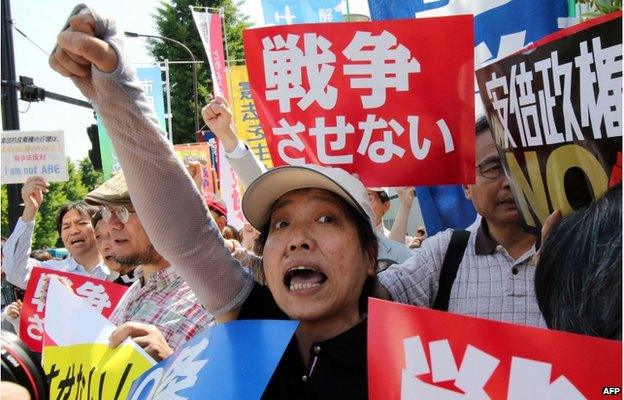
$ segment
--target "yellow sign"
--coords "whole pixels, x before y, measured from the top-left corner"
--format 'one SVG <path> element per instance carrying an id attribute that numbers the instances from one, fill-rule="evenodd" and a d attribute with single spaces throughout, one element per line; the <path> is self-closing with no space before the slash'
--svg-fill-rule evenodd
<path id="1" fill-rule="evenodd" d="M 126 399 L 133 382 L 153 365 L 134 348 L 128 345 L 123 345 L 116 349 L 110 349 L 106 344 L 98 343 L 91 343 L 66 346 L 46 346 L 43 351 L 44 369 L 49 380 L 50 388 L 50 399 L 76 399 L 80 400 L 105 399 Z"/>
<path id="2" fill-rule="evenodd" d="M 263 163 L 268 168 L 272 168 L 273 165 L 263 130 L 260 125 L 260 123 L 252 97 L 247 70 L 245 65 L 235 66 L 229 68 L 229 75 L 231 98 L 231 102 L 237 134 L 240 139 L 246 142 L 251 150 Z"/>

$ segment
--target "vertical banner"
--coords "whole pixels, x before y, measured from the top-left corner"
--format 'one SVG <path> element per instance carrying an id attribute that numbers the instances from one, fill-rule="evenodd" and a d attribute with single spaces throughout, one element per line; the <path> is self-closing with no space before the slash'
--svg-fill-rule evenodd
<path id="1" fill-rule="evenodd" d="M 343 21 L 342 12 L 342 0 L 310 0 L 306 1 L 286 0 L 262 0 L 262 6 L 266 25 L 286 25 L 317 22 L 339 22 Z"/>
<path id="2" fill-rule="evenodd" d="M 225 69 L 225 62 L 222 33 L 222 23 L 220 14 L 216 14 L 205 12 L 199 12 L 191 9 L 192 14 L 206 53 L 210 66 L 214 93 L 223 97 L 227 100 L 229 99 Z M 237 176 L 226 159 L 219 142 L 217 151 L 218 161 L 218 170 L 220 194 L 228 209 L 228 224 L 241 228 L 244 222 L 242 214 L 241 202 L 242 196 L 239 188 Z"/>
<path id="3" fill-rule="evenodd" d="M 63 131 L 2 131 L 1 137 L 2 167 L 1 178 L 2 184 L 23 183 L 31 176 L 41 176 L 50 182 L 68 181 L 67 160 L 65 154 L 64 135 Z"/>
<path id="4" fill-rule="evenodd" d="M 137 76 L 147 95 L 151 100 L 155 110 L 159 125 L 165 135 L 166 131 L 166 122 L 164 104 L 163 84 L 160 66 L 156 65 L 151 67 L 145 67 L 137 68 Z M 108 180 L 114 173 L 118 172 L 121 168 L 111 141 L 101 118 L 97 115 L 98 134 L 99 138 L 104 180 Z"/>
<path id="5" fill-rule="evenodd" d="M 234 66 L 229 68 L 230 86 L 232 93 L 230 102 L 234 116 L 237 136 L 248 144 L 249 148 L 264 165 L 269 169 L 273 167 L 273 165 L 264 132 L 262 129 L 256 108 L 252 97 L 246 65 Z"/>
<path id="6" fill-rule="evenodd" d="M 603 398 L 604 394 L 621 395 L 622 375 L 622 342 L 544 329 L 506 323 L 433 310 L 369 298 L 367 349 L 369 400 L 443 399 L 448 400 L 473 399 L 545 400 L 555 399 L 578 400 Z"/>
<path id="7" fill-rule="evenodd" d="M 214 94 L 229 99 L 226 82 L 225 61 L 222 32 L 222 24 L 221 15 L 207 12 L 201 12 L 191 9 L 191 12 L 204 47 L 210 66 Z"/>
<path id="8" fill-rule="evenodd" d="M 607 191 L 608 187 L 621 181 L 622 122 L 622 17 L 618 12 L 565 29 L 543 39 L 524 51 L 508 57 L 477 71 L 477 77 L 482 97 L 504 168 L 507 174 L 526 230 L 538 232 L 542 224 L 552 211 L 559 210 L 566 215 L 600 197 Z"/>
<path id="9" fill-rule="evenodd" d="M 129 337 L 115 349 L 109 348 L 108 339 L 116 327 L 100 314 L 73 294 L 56 279 L 52 278 L 49 285 L 45 322 L 45 339 L 43 353 L 43 366 L 49 383 L 50 399 L 71 399 L 82 400 L 105 399 L 126 399 L 134 380 L 156 363 L 138 344 Z"/>
<path id="10" fill-rule="evenodd" d="M 174 146 L 174 150 L 182 162 L 186 164 L 191 161 L 198 162 L 202 165 L 203 183 L 203 193 L 216 193 L 213 178 L 213 168 L 211 160 L 211 149 L 209 143 L 194 143 L 192 144 L 182 144 Z"/>
<path id="11" fill-rule="evenodd" d="M 296 321 L 256 320 L 242 320 L 218 324 L 201 332 L 170 356 L 146 372 L 136 380 L 127 399 L 131 400 L 182 399 L 196 400 L 205 399 L 260 399 L 298 324 Z"/>
<path id="12" fill-rule="evenodd" d="M 464 183 L 473 183 L 475 178 L 474 145 L 474 100 L 473 21 L 471 15 L 422 19 L 417 25 L 410 20 L 292 25 L 243 30 L 243 40 L 252 93 L 275 165 L 311 163 L 342 168 L 351 173 L 357 173 L 366 186 L 403 186 Z"/>
<path id="13" fill-rule="evenodd" d="M 128 287 L 103 280 L 85 276 L 38 267 L 34 267 L 31 273 L 30 278 L 25 291 L 22 310 L 20 316 L 20 337 L 28 347 L 37 352 L 41 352 L 43 336 L 45 328 L 44 321 L 45 310 L 49 307 L 46 302 L 45 291 L 46 287 L 45 282 L 53 277 L 64 277 L 70 282 L 73 290 L 87 304 L 106 317 L 110 316 Z"/>
<path id="14" fill-rule="evenodd" d="M 225 157 L 225 151 L 222 147 L 221 143 L 217 141 L 217 150 L 219 174 L 220 186 L 220 198 L 226 203 L 227 209 L 227 220 L 228 224 L 233 226 L 238 229 L 242 228 L 245 222 L 241 204 L 242 198 L 237 175 L 236 174 Z"/>

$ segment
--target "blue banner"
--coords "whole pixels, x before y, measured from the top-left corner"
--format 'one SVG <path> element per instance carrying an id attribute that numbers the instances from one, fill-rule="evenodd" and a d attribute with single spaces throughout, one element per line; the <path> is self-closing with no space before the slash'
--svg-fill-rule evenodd
<path id="1" fill-rule="evenodd" d="M 558 19 L 568 17 L 567 0 L 432 0 L 368 0 L 372 20 L 378 20 L 427 17 L 463 14 L 475 14 L 475 30 L 476 64 L 480 65 L 510 54 L 558 29 Z"/>
<path id="2" fill-rule="evenodd" d="M 262 0 L 262 5 L 266 25 L 284 25 L 319 22 L 338 22 L 343 21 L 342 12 L 341 0 L 312 0 L 306 1 L 284 0 Z"/>
<path id="3" fill-rule="evenodd" d="M 425 224 L 427 234 L 431 236 L 448 228 L 456 229 L 465 229 L 471 225 L 476 219 L 476 212 L 472 204 L 465 196 L 462 187 L 458 186 L 437 186 L 419 187 L 416 189 L 418 201 Z"/>
<path id="4" fill-rule="evenodd" d="M 298 321 L 240 320 L 214 326 L 200 333 L 169 357 L 147 371 L 133 383 L 128 400 L 166 399 L 259 399 L 264 391 L 279 361 L 298 325 Z"/>

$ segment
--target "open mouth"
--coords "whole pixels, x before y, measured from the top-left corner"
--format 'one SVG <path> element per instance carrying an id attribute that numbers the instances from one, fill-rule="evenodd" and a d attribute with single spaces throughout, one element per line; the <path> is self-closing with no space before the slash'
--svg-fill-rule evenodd
<path id="1" fill-rule="evenodd" d="M 84 243 L 84 239 L 75 239 L 70 242 L 71 245 L 81 244 Z"/>
<path id="2" fill-rule="evenodd" d="M 319 286 L 327 280 L 327 276 L 323 273 L 312 267 L 298 266 L 289 269 L 284 276 L 284 285 L 291 291 L 298 291 L 315 288 Z"/>
<path id="3" fill-rule="evenodd" d="M 103 258 L 107 261 L 112 261 L 114 260 L 113 255 L 108 255 Z"/>

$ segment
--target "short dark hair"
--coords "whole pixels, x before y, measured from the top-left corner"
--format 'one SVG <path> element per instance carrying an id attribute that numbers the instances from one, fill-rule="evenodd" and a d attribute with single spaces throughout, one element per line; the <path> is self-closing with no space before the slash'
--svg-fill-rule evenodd
<path id="1" fill-rule="evenodd" d="M 485 115 L 480 115 L 477 119 L 475 123 L 475 130 L 476 136 L 490 129 L 490 127 L 486 118 Z"/>
<path id="2" fill-rule="evenodd" d="M 586 208 L 575 212 L 561 221 L 552 231 L 543 245 L 535 276 L 535 291 L 539 307 L 549 328 L 612 339 L 621 339 L 622 323 L 622 190 L 621 184 L 610 189 L 606 195 Z"/>
<path id="3" fill-rule="evenodd" d="M 65 214 L 72 210 L 76 210 L 82 215 L 87 217 L 91 220 L 94 214 L 98 211 L 97 207 L 89 205 L 83 201 L 77 201 L 64 204 L 59 210 L 57 216 L 56 222 L 58 234 L 61 235 L 62 221 Z"/>
<path id="4" fill-rule="evenodd" d="M 332 193 L 332 195 L 336 200 L 347 216 L 355 225 L 358 233 L 358 239 L 362 248 L 367 254 L 373 270 L 376 270 L 378 254 L 378 240 L 369 220 L 365 219 L 361 213 L 339 196 Z M 359 301 L 359 308 L 361 313 L 367 312 L 368 297 L 373 295 L 376 277 L 368 276 L 361 293 Z M 271 223 L 270 218 L 262 229 L 259 236 L 256 240 L 256 245 L 253 249 L 257 250 L 257 254 L 262 255 L 268 236 L 270 229 Z M 298 189 L 301 190 L 310 190 L 308 189 Z"/>

